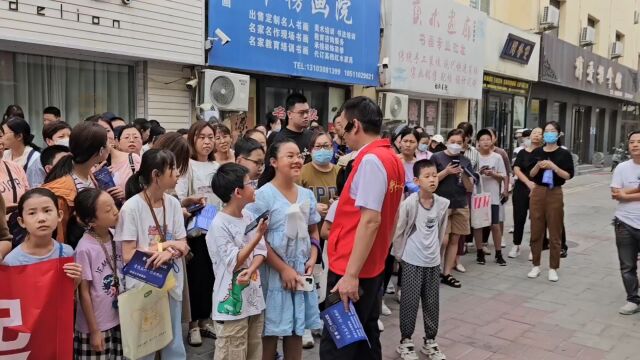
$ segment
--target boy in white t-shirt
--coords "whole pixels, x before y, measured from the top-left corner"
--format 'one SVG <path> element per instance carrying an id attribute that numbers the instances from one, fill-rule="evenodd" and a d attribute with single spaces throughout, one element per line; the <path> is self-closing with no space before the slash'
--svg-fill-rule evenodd
<path id="1" fill-rule="evenodd" d="M 436 164 L 430 160 L 418 160 L 413 166 L 414 182 L 421 190 L 410 195 L 401 203 L 397 225 L 393 240 L 392 254 L 397 260 L 402 262 L 402 296 L 400 302 L 400 318 L 401 342 L 397 349 L 402 359 L 417 359 L 414 345 L 412 341 L 419 305 L 422 301 L 425 336 L 421 351 L 431 359 L 446 359 L 435 340 L 438 331 L 439 317 L 439 292 L 441 265 L 440 251 L 447 227 L 449 200 L 434 194 L 439 182 Z"/>
<path id="2" fill-rule="evenodd" d="M 206 236 L 206 240 L 215 275 L 212 318 L 215 322 L 217 336 L 214 360 L 228 360 L 245 359 L 258 360 L 262 358 L 262 335 L 264 322 L 263 313 L 265 305 L 258 268 L 266 260 L 267 250 L 264 235 L 267 228 L 267 222 L 261 219 L 256 227 L 251 226 L 253 219 L 248 212 L 242 211 L 246 205 L 255 201 L 255 191 L 249 176 L 249 171 L 246 167 L 233 163 L 228 163 L 221 166 L 213 177 L 211 184 L 213 191 L 226 205 L 215 217 Z"/>
<path id="3" fill-rule="evenodd" d="M 483 191 L 491 194 L 491 223 L 490 227 L 496 251 L 495 259 L 498 264 L 502 266 L 506 266 L 506 262 L 503 257 L 501 252 L 502 234 L 500 223 L 501 203 L 501 186 L 507 173 L 502 157 L 498 154 L 492 151 L 493 140 L 491 131 L 487 129 L 482 129 L 476 134 L 477 143 L 480 154 L 478 167 L 481 175 Z M 474 229 L 474 237 L 476 242 L 477 254 L 477 264 L 485 265 L 485 254 L 483 250 L 482 238 L 483 228 L 478 229 Z"/>

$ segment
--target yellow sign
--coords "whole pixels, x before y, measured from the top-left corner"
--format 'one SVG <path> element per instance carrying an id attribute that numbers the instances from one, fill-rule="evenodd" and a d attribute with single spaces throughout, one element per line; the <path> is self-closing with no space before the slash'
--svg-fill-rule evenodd
<path id="1" fill-rule="evenodd" d="M 508 78 L 498 76 L 489 74 L 485 74 L 483 78 L 483 88 L 486 89 L 498 91 L 508 93 L 520 95 L 528 95 L 530 84 L 529 82 Z"/>

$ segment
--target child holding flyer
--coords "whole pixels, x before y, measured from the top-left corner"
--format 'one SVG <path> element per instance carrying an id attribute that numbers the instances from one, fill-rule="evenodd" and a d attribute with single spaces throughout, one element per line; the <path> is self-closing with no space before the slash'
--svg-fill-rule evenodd
<path id="1" fill-rule="evenodd" d="M 83 271 L 79 294 L 79 305 L 76 312 L 76 320 L 74 342 L 75 359 L 100 359 L 106 356 L 110 359 L 123 359 L 123 353 L 117 299 L 120 292 L 120 277 L 122 266 L 122 247 L 117 246 L 110 229 L 115 227 L 118 221 L 118 209 L 113 199 L 107 192 L 92 188 L 88 188 L 79 192 L 75 200 L 75 208 L 77 217 L 87 229 L 84 235 L 80 240 L 76 249 L 76 260 L 82 265 Z"/>
<path id="2" fill-rule="evenodd" d="M 401 344 L 396 348 L 402 359 L 408 360 L 418 359 L 412 339 L 419 305 L 422 301 L 425 336 L 421 351 L 432 360 L 441 360 L 446 359 L 435 340 L 438 331 L 439 315 L 440 248 L 444 239 L 447 222 L 447 212 L 450 201 L 433 193 L 438 185 L 438 172 L 434 161 L 424 159 L 416 162 L 413 167 L 414 181 L 420 188 L 419 192 L 412 194 L 401 203 L 398 222 L 393 241 L 392 254 L 398 261 L 402 261 L 403 290 L 400 305 Z"/>
<path id="3" fill-rule="evenodd" d="M 260 218 L 255 227 L 251 226 L 254 217 L 243 209 L 246 205 L 255 201 L 255 193 L 249 175 L 249 170 L 243 166 L 233 163 L 222 164 L 212 179 L 211 186 L 214 192 L 226 205 L 215 217 L 206 238 L 215 276 L 212 317 L 215 323 L 217 333 L 214 360 L 258 360 L 262 358 L 262 334 L 264 322 L 263 311 L 265 306 L 258 269 L 268 255 L 264 237 L 268 222 Z"/>

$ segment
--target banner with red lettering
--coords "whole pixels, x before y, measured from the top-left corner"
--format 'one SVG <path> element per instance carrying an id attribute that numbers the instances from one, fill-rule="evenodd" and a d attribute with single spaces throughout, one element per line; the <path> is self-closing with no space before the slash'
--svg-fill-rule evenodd
<path id="1" fill-rule="evenodd" d="M 62 258 L 24 266 L 0 266 L 0 360 L 55 359 L 72 359 L 73 353 L 73 334 L 74 284 L 73 280 L 66 276 L 62 268 L 65 263 L 73 262 L 73 258 Z"/>

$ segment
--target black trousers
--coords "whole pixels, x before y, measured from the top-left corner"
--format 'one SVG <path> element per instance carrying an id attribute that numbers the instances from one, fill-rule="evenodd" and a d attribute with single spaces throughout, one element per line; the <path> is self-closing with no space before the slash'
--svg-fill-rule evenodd
<path id="1" fill-rule="evenodd" d="M 529 210 L 529 196 L 530 192 L 529 188 L 520 181 L 516 181 L 513 192 L 512 202 L 513 204 L 513 218 L 514 224 L 513 241 L 514 245 L 521 245 L 523 237 L 525 224 Z"/>
<path id="2" fill-rule="evenodd" d="M 387 287 L 388 286 L 393 275 L 393 269 L 395 262 L 395 258 L 389 253 L 386 259 L 385 264 L 384 276 L 383 289 L 383 295 L 386 291 Z M 397 273 L 397 279 L 398 277 L 397 285 L 399 289 L 402 283 L 401 268 L 401 264 L 399 264 L 399 270 Z"/>
<path id="3" fill-rule="evenodd" d="M 192 321 L 205 320 L 211 317 L 213 299 L 214 275 L 211 258 L 210 258 L 206 242 L 205 235 L 194 238 L 187 238 L 188 244 L 194 256 L 186 265 L 187 277 L 189 284 L 189 293 Z"/>
<path id="4" fill-rule="evenodd" d="M 362 294 L 358 302 L 354 303 L 355 310 L 362 324 L 367 337 L 371 346 L 365 341 L 357 342 L 338 350 L 326 327 L 323 330 L 322 338 L 320 346 L 320 360 L 356 360 L 382 360 L 381 350 L 380 335 L 377 322 L 379 318 L 380 312 L 384 273 L 383 273 L 374 278 L 366 279 L 360 279 L 359 284 Z M 327 281 L 327 294 L 334 287 L 341 277 L 341 276 L 329 271 Z"/>

